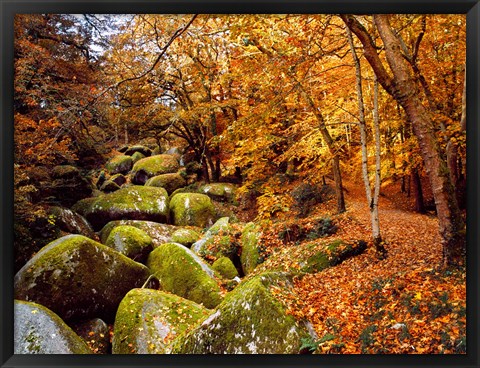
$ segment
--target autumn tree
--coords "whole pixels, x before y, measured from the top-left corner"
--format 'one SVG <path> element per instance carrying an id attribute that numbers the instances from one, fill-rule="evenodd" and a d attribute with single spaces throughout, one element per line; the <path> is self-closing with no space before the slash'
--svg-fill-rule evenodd
<path id="1" fill-rule="evenodd" d="M 419 81 L 412 70 L 412 66 L 404 56 L 400 38 L 393 28 L 388 15 L 373 15 L 375 28 L 380 36 L 385 50 L 385 55 L 390 72 L 386 68 L 378 53 L 374 40 L 357 18 L 351 15 L 341 15 L 342 19 L 362 43 L 364 50 L 364 55 L 374 70 L 380 84 L 404 109 L 412 125 L 414 133 L 417 138 L 422 156 L 434 195 L 443 247 L 444 261 L 446 265 L 455 265 L 462 264 L 465 251 L 465 225 L 460 212 L 455 194 L 455 189 L 452 183 L 447 163 L 443 157 L 433 126 L 432 116 L 436 115 L 434 111 L 425 107 L 419 94 Z"/>

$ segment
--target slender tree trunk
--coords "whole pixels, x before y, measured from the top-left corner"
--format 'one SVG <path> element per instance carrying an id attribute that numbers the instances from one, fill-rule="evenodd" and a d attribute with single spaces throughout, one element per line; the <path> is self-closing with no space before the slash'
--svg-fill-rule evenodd
<path id="1" fill-rule="evenodd" d="M 362 174 L 366 195 L 371 217 L 371 223 L 373 243 L 375 247 L 378 257 L 382 259 L 386 257 L 387 252 L 383 245 L 380 229 L 378 210 L 378 204 L 380 184 L 380 135 L 378 109 L 378 84 L 375 78 L 374 89 L 374 115 L 375 147 L 375 153 L 376 163 L 374 193 L 372 197 L 372 192 L 368 169 L 368 160 L 367 141 L 366 126 L 365 111 L 362 87 L 362 78 L 360 61 L 355 50 L 351 31 L 347 28 L 347 34 L 354 63 L 356 72 L 356 88 L 359 116 L 360 135 L 361 141 L 362 165 Z"/>
<path id="2" fill-rule="evenodd" d="M 374 242 L 377 252 L 382 258 L 386 257 L 387 252 L 384 247 L 384 243 L 381 236 L 380 231 L 378 208 L 381 180 L 381 157 L 380 134 L 380 122 L 378 110 L 378 102 L 379 96 L 378 85 L 378 81 L 376 77 L 374 77 L 374 106 L 373 115 L 374 119 L 375 151 L 375 176 L 374 193 L 371 204 L 371 208 L 372 226 Z"/>
<path id="3" fill-rule="evenodd" d="M 332 157 L 332 168 L 335 184 L 335 190 L 337 202 L 337 212 L 342 213 L 346 211 L 342 180 L 340 164 L 339 150 L 332 138 L 327 128 L 322 114 L 319 109 L 315 104 L 313 100 L 300 83 L 296 81 L 300 90 L 315 116 L 317 121 L 319 124 L 319 129 Z"/>
<path id="4" fill-rule="evenodd" d="M 465 234 L 465 225 L 459 209 L 447 164 L 442 158 L 431 118 L 418 96 L 415 79 L 411 76 L 407 62 L 403 58 L 399 41 L 389 24 L 387 15 L 377 13 L 374 17 L 375 24 L 385 47 L 386 56 L 393 78 L 388 74 L 379 57 L 372 39 L 366 30 L 353 15 L 341 15 L 348 27 L 358 36 L 364 47 L 365 56 L 373 68 L 383 88 L 397 100 L 404 109 L 412 125 L 414 133 L 418 140 L 421 153 L 434 195 L 439 225 L 439 231 L 442 239 L 443 257 L 445 265 L 457 265 L 464 264 L 465 248 L 466 243 Z"/>

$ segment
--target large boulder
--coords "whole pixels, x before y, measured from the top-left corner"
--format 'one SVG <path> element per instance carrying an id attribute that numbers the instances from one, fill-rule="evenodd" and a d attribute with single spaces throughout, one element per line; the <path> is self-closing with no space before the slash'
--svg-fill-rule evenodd
<path id="1" fill-rule="evenodd" d="M 114 228 L 110 233 L 105 243 L 105 245 L 134 260 L 141 263 L 145 262 L 149 254 L 153 249 L 153 241 L 144 231 L 132 226 L 126 225 L 122 225 Z"/>
<path id="2" fill-rule="evenodd" d="M 203 305 L 208 308 L 213 308 L 220 303 L 222 299 L 219 286 L 214 276 L 214 272 L 206 263 L 187 248 L 180 244 L 174 243 L 166 243 L 150 253 L 147 262 L 147 266 L 160 282 L 161 289 L 175 294 Z"/>
<path id="3" fill-rule="evenodd" d="M 123 219 L 140 220 L 147 220 L 166 223 L 168 220 L 168 195 L 165 189 L 153 187 L 133 186 L 129 186 L 103 196 L 93 198 L 88 198 L 75 204 L 73 209 L 83 215 L 92 225 L 95 230 L 99 230 L 110 221 Z"/>
<path id="4" fill-rule="evenodd" d="M 131 157 L 127 155 L 117 155 L 112 158 L 106 163 L 105 167 L 108 172 L 113 175 L 118 173 L 125 174 L 129 172 L 132 169 L 133 165 L 133 161 Z"/>
<path id="5" fill-rule="evenodd" d="M 262 261 L 260 254 L 260 246 L 259 241 L 261 233 L 257 227 L 254 223 L 248 223 L 245 227 L 242 233 L 241 238 L 241 252 L 240 259 L 243 271 L 246 276 L 253 271 Z"/>
<path id="6" fill-rule="evenodd" d="M 47 212 L 51 216 L 53 216 L 53 220 L 56 226 L 58 226 L 61 231 L 72 234 L 78 234 L 83 235 L 89 238 L 95 239 L 96 236 L 91 226 L 85 218 L 79 214 L 67 208 L 62 207 L 58 206 L 54 206 L 49 208 Z"/>
<path id="7" fill-rule="evenodd" d="M 181 228 L 177 230 L 172 234 L 171 242 L 179 243 L 189 248 L 196 242 L 201 238 L 201 237 L 200 233 L 192 229 L 186 228 Z"/>
<path id="8" fill-rule="evenodd" d="M 166 174 L 159 175 L 152 177 L 145 182 L 145 186 L 162 187 L 166 189 L 169 195 L 170 195 L 176 190 L 185 186 L 186 182 L 184 178 L 178 173 L 170 173 Z"/>
<path id="9" fill-rule="evenodd" d="M 143 231 L 152 239 L 154 248 L 166 243 L 173 241 L 173 234 L 178 228 L 176 226 L 149 221 L 133 220 L 115 220 L 117 221 L 112 221 L 105 225 L 100 232 L 100 241 L 104 244 L 107 240 L 109 236 L 111 231 L 118 226 L 126 225 L 134 227 Z"/>
<path id="10" fill-rule="evenodd" d="M 187 300 L 176 295 L 156 290 L 136 288 L 128 292 L 120 304 L 115 318 L 114 333 L 112 343 L 112 354 L 163 354 L 168 346 L 176 337 L 192 327 L 200 320 L 206 318 L 211 312 L 194 302 Z"/>
<path id="11" fill-rule="evenodd" d="M 235 195 L 236 189 L 235 185 L 228 183 L 210 183 L 199 187 L 199 191 L 207 195 L 214 200 L 222 202 L 228 202 L 233 203 L 235 200 Z"/>
<path id="12" fill-rule="evenodd" d="M 66 321 L 99 317 L 107 321 L 113 320 L 118 305 L 126 293 L 133 288 L 142 286 L 150 275 L 149 270 L 143 265 L 134 261 L 110 248 L 81 235 L 67 235 L 49 244 L 43 248 L 18 271 L 14 278 L 14 293 L 16 299 L 36 302 L 49 308 Z"/>
<path id="13" fill-rule="evenodd" d="M 39 304 L 25 301 L 14 300 L 14 354 L 91 354 L 90 350 L 82 338 L 77 335 L 59 316 L 47 308 Z"/>
<path id="14" fill-rule="evenodd" d="M 150 178 L 158 175 L 177 172 L 180 166 L 178 160 L 172 155 L 162 154 L 144 158 L 137 161 L 134 165 L 131 172 L 132 176 L 132 183 L 140 185 L 144 185 L 146 181 Z"/>
<path id="15" fill-rule="evenodd" d="M 172 196 L 170 203 L 170 216 L 172 224 L 179 226 L 197 226 L 203 228 L 211 225 L 215 219 L 215 210 L 210 198 L 204 194 L 194 193 L 179 193 Z"/>
<path id="16" fill-rule="evenodd" d="M 287 275 L 278 273 L 266 273 L 257 276 L 237 286 L 234 290 L 227 294 L 224 300 L 207 319 L 200 323 L 191 331 L 177 339 L 172 345 L 172 353 L 187 354 L 299 354 L 301 345 L 301 339 L 310 337 L 307 328 L 296 321 L 293 316 L 287 315 L 285 306 L 272 294 L 272 289 L 279 290 L 292 287 L 291 279 Z"/>

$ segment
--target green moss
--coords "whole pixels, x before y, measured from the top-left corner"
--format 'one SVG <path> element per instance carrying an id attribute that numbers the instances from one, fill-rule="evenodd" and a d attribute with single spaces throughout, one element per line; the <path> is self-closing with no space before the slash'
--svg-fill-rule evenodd
<path id="1" fill-rule="evenodd" d="M 226 296 L 224 300 L 216 309 L 214 313 L 190 332 L 178 338 L 173 345 L 172 352 L 177 353 L 202 354 L 240 353 L 251 354 L 293 354 L 298 353 L 301 345 L 301 339 L 308 336 L 307 331 L 299 326 L 293 317 L 286 314 L 285 308 L 270 292 L 272 286 L 279 288 L 287 287 L 284 275 L 271 273 L 259 275 L 241 284 Z"/>
<path id="2" fill-rule="evenodd" d="M 201 235 L 196 231 L 191 229 L 183 228 L 175 231 L 172 235 L 172 242 L 179 243 L 187 247 L 191 247 L 191 245 L 200 239 Z"/>
<path id="3" fill-rule="evenodd" d="M 171 173 L 159 175 L 152 177 L 146 181 L 145 186 L 162 187 L 166 189 L 169 195 L 176 190 L 185 186 L 186 182 L 184 178 L 179 174 L 177 173 Z"/>
<path id="4" fill-rule="evenodd" d="M 322 250 L 307 258 L 305 262 L 306 263 L 301 269 L 302 272 L 313 273 L 322 271 L 322 270 L 339 264 L 349 258 L 362 253 L 366 248 L 366 242 L 360 241 L 350 244 L 346 243 L 341 240 L 336 240 L 328 245 Z"/>
<path id="5" fill-rule="evenodd" d="M 154 248 L 158 247 L 168 242 L 172 242 L 172 235 L 177 228 L 175 226 L 151 221 L 135 220 L 116 220 L 108 223 L 102 228 L 99 234 L 102 243 L 105 243 L 110 233 L 115 227 L 123 225 L 127 225 L 135 227 L 143 231 L 152 239 Z"/>
<path id="6" fill-rule="evenodd" d="M 133 226 L 123 225 L 114 228 L 110 233 L 105 243 L 105 245 L 110 247 L 130 258 L 141 263 L 145 262 L 149 254 L 153 249 L 153 241 L 145 232 Z"/>
<path id="7" fill-rule="evenodd" d="M 114 157 L 107 162 L 105 166 L 106 170 L 111 174 L 124 173 L 126 173 L 132 169 L 133 163 L 132 159 L 130 156 L 124 155 L 119 155 Z"/>
<path id="8" fill-rule="evenodd" d="M 215 209 L 209 197 L 205 195 L 196 193 L 178 193 L 171 198 L 170 203 L 170 214 L 172 223 L 178 226 L 197 226 L 203 228 L 209 225 L 214 221 L 215 215 Z"/>
<path id="9" fill-rule="evenodd" d="M 80 201 L 75 204 L 74 209 L 85 217 L 91 224 L 95 230 L 98 230 L 110 221 L 123 219 L 142 220 L 150 220 L 158 222 L 168 222 L 168 195 L 164 188 L 136 186 L 130 186 L 105 195 Z"/>
<path id="10" fill-rule="evenodd" d="M 213 308 L 221 302 L 220 289 L 213 276 L 213 270 L 207 265 L 191 251 L 187 248 L 180 244 L 174 243 L 167 243 L 151 252 L 147 261 L 147 265 L 159 280 L 161 289 L 175 294 L 204 305 L 208 308 Z"/>
<path id="11" fill-rule="evenodd" d="M 191 328 L 201 319 L 206 318 L 210 312 L 198 304 L 175 295 L 156 290 L 136 288 L 128 292 L 120 304 L 115 319 L 112 349 L 113 354 L 160 354 L 164 353 L 170 342 L 175 338 Z"/>
<path id="12" fill-rule="evenodd" d="M 80 235 L 67 235 L 45 246 L 15 275 L 14 281 L 15 299 L 34 301 L 43 305 L 56 313 L 65 320 L 98 317 L 108 321 L 113 319 L 112 315 L 123 297 L 130 289 L 141 286 L 150 275 L 149 269 L 106 246 Z"/>
<path id="13" fill-rule="evenodd" d="M 157 175 L 176 172 L 179 168 L 179 164 L 177 159 L 173 156 L 164 154 L 157 155 L 148 157 L 138 160 L 134 165 L 132 169 L 133 174 L 141 170 L 145 172 L 149 178 Z"/>
<path id="14" fill-rule="evenodd" d="M 252 272 L 255 268 L 261 261 L 259 250 L 259 245 L 258 245 L 260 234 L 256 227 L 254 223 L 248 223 L 245 227 L 242 233 L 241 240 L 242 248 L 240 258 L 244 274 L 246 275 Z"/>
<path id="15" fill-rule="evenodd" d="M 231 260 L 227 257 L 220 257 L 213 263 L 212 268 L 213 269 L 218 272 L 221 276 L 228 279 L 232 279 L 237 276 L 238 276 L 238 272 Z"/>
<path id="16" fill-rule="evenodd" d="M 136 151 L 138 152 L 133 153 L 131 156 L 133 163 L 135 163 L 141 159 L 145 158 L 146 156 L 140 152 Z"/>

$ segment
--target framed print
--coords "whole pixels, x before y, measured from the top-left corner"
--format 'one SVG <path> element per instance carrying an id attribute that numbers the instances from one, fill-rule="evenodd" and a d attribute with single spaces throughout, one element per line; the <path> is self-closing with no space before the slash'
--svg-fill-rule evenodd
<path id="1" fill-rule="evenodd" d="M 330 3 L 325 1 L 193 2 L 60 1 L 56 2 L 2 0 L 2 165 L 2 293 L 2 367 L 37 366 L 332 366 L 429 366 L 478 367 L 478 197 L 478 48 L 479 6 L 477 1 L 435 2 L 383 1 Z"/>

